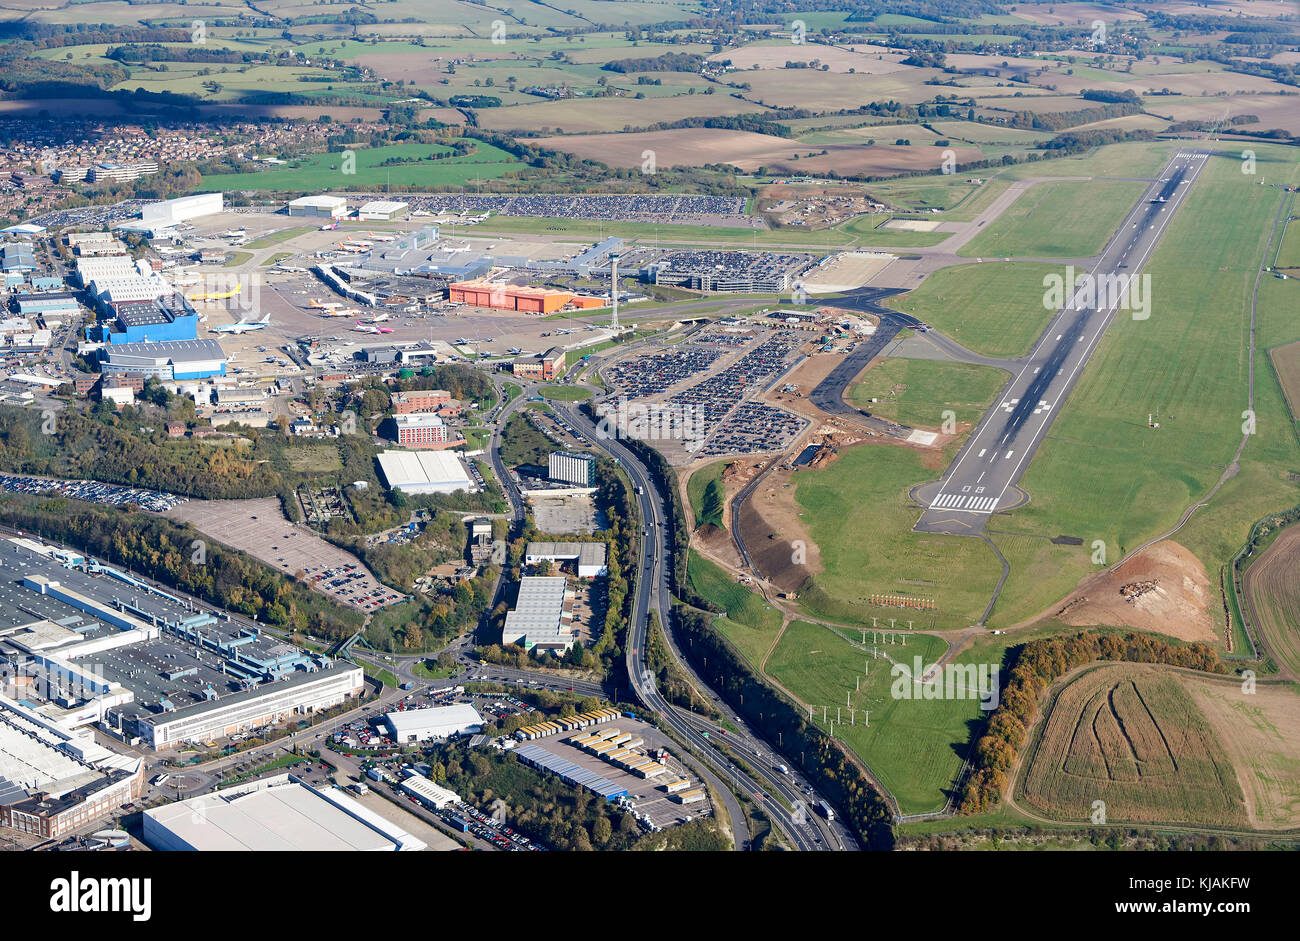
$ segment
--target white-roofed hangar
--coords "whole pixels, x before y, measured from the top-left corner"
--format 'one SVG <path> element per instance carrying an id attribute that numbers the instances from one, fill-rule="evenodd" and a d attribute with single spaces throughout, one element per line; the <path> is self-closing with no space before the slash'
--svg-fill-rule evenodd
<path id="1" fill-rule="evenodd" d="M 395 221 L 405 219 L 409 214 L 409 204 L 400 201 L 377 200 L 364 203 L 358 210 L 358 220 L 363 221 Z"/>

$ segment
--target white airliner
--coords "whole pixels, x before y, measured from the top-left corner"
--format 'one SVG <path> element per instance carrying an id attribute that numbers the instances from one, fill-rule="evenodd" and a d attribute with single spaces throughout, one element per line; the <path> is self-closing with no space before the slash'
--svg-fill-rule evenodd
<path id="1" fill-rule="evenodd" d="M 264 329 L 269 323 L 269 312 L 262 319 L 254 321 L 242 320 L 236 323 L 227 325 L 220 325 L 209 328 L 213 333 L 232 334 L 237 334 Z"/>

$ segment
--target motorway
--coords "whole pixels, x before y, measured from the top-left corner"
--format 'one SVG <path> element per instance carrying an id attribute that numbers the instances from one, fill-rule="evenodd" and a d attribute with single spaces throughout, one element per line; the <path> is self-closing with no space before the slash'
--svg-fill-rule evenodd
<path id="1" fill-rule="evenodd" d="M 642 703 L 659 714 L 668 726 L 742 793 L 750 793 L 799 850 L 857 849 L 854 839 L 838 822 L 828 824 L 806 809 L 819 800 L 807 782 L 801 781 L 793 770 L 786 775 L 775 769 L 772 749 L 749 748 L 760 760 L 747 763 L 753 775 L 736 766 L 703 732 L 694 716 L 689 720 L 660 695 L 645 662 L 650 611 L 656 611 L 666 637 L 672 646 L 671 609 L 668 562 L 671 557 L 667 513 L 662 495 L 656 490 L 649 472 L 639 459 L 616 439 L 599 437 L 593 422 L 575 408 L 553 405 L 572 426 L 582 427 L 593 444 L 618 460 L 640 490 L 637 499 L 644 524 L 641 548 L 642 567 L 624 646 L 626 668 L 635 693 Z M 743 733 L 736 741 L 760 741 L 734 712 L 728 717 Z M 709 688 L 698 679 L 676 649 L 680 667 L 703 689 Z"/>
<path id="2" fill-rule="evenodd" d="M 1055 315 L 1028 358 L 977 427 L 941 481 L 917 490 L 926 507 L 915 527 L 916 531 L 973 535 L 981 533 L 992 513 L 1024 504 L 1028 496 L 1016 486 L 1028 462 L 1044 438 L 1119 307 L 1138 307 L 1136 291 L 1102 289 L 1140 272 L 1207 161 L 1207 153 L 1181 152 L 1173 158 L 1133 207 L 1090 271 L 1097 291 L 1077 287 Z M 1150 292 L 1142 291 L 1141 301 L 1150 304 Z"/>

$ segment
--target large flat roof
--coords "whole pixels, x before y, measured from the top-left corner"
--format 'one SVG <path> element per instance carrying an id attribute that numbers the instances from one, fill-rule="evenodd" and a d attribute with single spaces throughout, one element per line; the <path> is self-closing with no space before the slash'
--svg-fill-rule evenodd
<path id="1" fill-rule="evenodd" d="M 334 208 L 346 204 L 346 198 L 341 196 L 321 195 L 308 195 L 289 201 L 289 206 L 304 207 Z"/>
<path id="2" fill-rule="evenodd" d="M 449 489 L 471 489 L 470 478 L 458 457 L 450 451 L 406 451 L 389 450 L 379 453 L 378 462 L 389 487 L 395 489 L 406 488 L 415 489 L 439 487 Z"/>
<path id="3" fill-rule="evenodd" d="M 483 718 L 472 705 L 460 703 L 447 706 L 405 710 L 386 714 L 385 720 L 397 734 L 416 732 L 432 728 L 482 726 Z"/>
<path id="4" fill-rule="evenodd" d="M 341 794 L 325 794 L 290 776 L 254 790 L 204 795 L 145 811 L 153 826 L 200 851 L 392 851 L 400 849 L 424 849 L 426 844 Z"/>
<path id="5" fill-rule="evenodd" d="M 567 581 L 566 576 L 525 576 L 521 580 L 515 608 L 507 613 L 505 625 L 506 633 L 512 635 L 516 633 L 549 634 L 558 634 L 564 611 L 565 592 Z"/>
<path id="6" fill-rule="evenodd" d="M 581 565 L 604 565 L 606 556 L 606 543 L 600 542 L 529 542 L 526 549 L 526 557 L 537 557 L 555 560 L 564 560 L 577 559 Z"/>
<path id="7" fill-rule="evenodd" d="M 224 361 L 226 357 L 218 341 L 211 339 L 197 339 L 115 344 L 104 349 L 111 364 L 122 365 L 138 361 L 179 363 L 218 360 Z"/>

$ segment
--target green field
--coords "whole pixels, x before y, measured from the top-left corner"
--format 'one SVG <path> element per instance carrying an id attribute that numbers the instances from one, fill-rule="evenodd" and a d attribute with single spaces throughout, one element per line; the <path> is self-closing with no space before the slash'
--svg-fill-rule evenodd
<path id="1" fill-rule="evenodd" d="M 901 248 L 929 247 L 938 244 L 948 238 L 950 234 L 942 232 L 924 232 L 882 228 L 882 224 L 891 218 L 875 214 L 870 214 L 857 217 L 829 230 L 852 239 L 854 244 L 865 245 L 880 245 Z"/>
<path id="2" fill-rule="evenodd" d="M 695 591 L 705 598 L 726 611 L 726 617 L 718 618 L 714 624 L 757 669 L 776 637 L 782 621 L 780 612 L 768 605 L 761 595 L 740 584 L 723 569 L 692 551 L 688 559 L 688 576 Z"/>
<path id="3" fill-rule="evenodd" d="M 315 230 L 316 226 L 296 226 L 265 234 L 244 244 L 246 248 L 256 249 L 267 248 L 290 240 Z"/>
<path id="4" fill-rule="evenodd" d="M 964 221 L 975 216 L 1009 185 L 1003 181 L 986 179 L 981 173 L 970 174 L 940 175 L 905 178 L 894 181 L 870 184 L 869 189 L 873 196 L 902 211 L 929 212 L 934 209 L 941 210 L 940 218 Z M 971 184 L 969 179 L 985 179 L 984 184 Z"/>
<path id="5" fill-rule="evenodd" d="M 943 411 L 951 409 L 958 423 L 976 423 L 1010 375 L 996 368 L 949 362 L 895 358 L 876 359 L 849 391 L 850 402 L 880 417 L 914 427 L 940 427 L 944 421 Z"/>
<path id="6" fill-rule="evenodd" d="M 1284 237 L 1281 241 L 1280 249 L 1276 254 L 1274 264 L 1280 268 L 1300 268 L 1300 222 L 1293 222 L 1287 225 Z"/>
<path id="7" fill-rule="evenodd" d="M 1085 257 L 1098 254 L 1145 190 L 1144 183 L 1047 182 L 1038 184 L 1019 196 L 998 218 L 957 252 L 966 257 Z"/>
<path id="8" fill-rule="evenodd" d="M 719 461 L 696 470 L 689 479 L 687 485 L 687 494 L 692 510 L 695 528 L 699 526 L 699 508 L 706 489 L 710 482 L 714 480 L 719 480 L 729 461 Z"/>
<path id="9" fill-rule="evenodd" d="M 580 386 L 564 385 L 542 385 L 538 390 L 541 395 L 550 400 L 570 402 L 587 400 L 593 394 L 591 390 Z"/>
<path id="10" fill-rule="evenodd" d="M 922 453 L 903 447 L 862 445 L 844 450 L 836 461 L 821 469 L 800 471 L 795 475 L 796 501 L 813 542 L 819 547 L 823 571 L 812 576 L 812 587 L 801 592 L 799 603 L 811 614 L 845 623 L 872 625 L 872 617 L 913 619 L 917 628 L 961 628 L 977 622 L 991 596 L 1002 567 L 987 545 L 968 538 L 911 532 L 920 512 L 907 497 L 910 486 L 938 478 L 941 470 L 924 467 Z M 932 599 L 938 607 L 933 611 L 871 605 L 870 595 L 883 593 Z M 950 447 L 942 457 L 946 468 L 955 451 Z"/>
<path id="11" fill-rule="evenodd" d="M 434 154 L 449 152 L 441 145 L 397 144 L 355 151 L 355 173 L 344 173 L 344 153 L 314 154 L 298 159 L 293 167 L 257 172 L 210 175 L 203 179 L 204 188 L 226 191 L 249 190 L 298 192 L 364 187 L 403 186 L 425 187 L 462 185 L 476 179 L 495 179 L 520 169 L 524 166 L 504 151 L 480 140 L 476 152 L 467 156 L 432 160 L 427 158 Z M 395 165 L 380 166 L 388 160 L 403 161 Z"/>
<path id="12" fill-rule="evenodd" d="M 813 722 L 840 739 L 859 755 L 895 798 L 904 814 L 941 810 L 946 800 L 944 790 L 951 786 L 961 766 L 963 753 L 971 734 L 970 723 L 983 715 L 976 699 L 895 698 L 890 661 L 883 656 L 877 658 L 829 628 L 803 621 L 792 621 L 767 663 L 768 674 L 812 709 Z M 909 635 L 905 644 L 881 645 L 877 648 L 912 672 L 916 655 L 929 667 L 947 648 L 941 640 L 927 635 Z M 848 635 L 858 642 L 860 635 L 851 630 Z M 867 711 L 868 724 L 864 726 L 862 709 Z M 838 711 L 842 722 L 832 727 Z M 868 632 L 867 647 L 873 646 Z"/>
<path id="13" fill-rule="evenodd" d="M 972 351 L 990 356 L 1017 357 L 1027 353 L 1056 312 L 1044 305 L 1044 277 L 1049 274 L 1064 275 L 1061 266 L 1029 262 L 986 262 L 944 268 L 931 275 L 914 290 L 890 299 L 887 303 L 899 310 L 918 317 Z"/>

